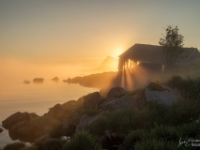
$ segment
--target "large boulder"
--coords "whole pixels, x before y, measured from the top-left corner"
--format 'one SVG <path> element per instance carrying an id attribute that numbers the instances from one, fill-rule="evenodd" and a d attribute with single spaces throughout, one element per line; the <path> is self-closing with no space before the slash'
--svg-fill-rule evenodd
<path id="1" fill-rule="evenodd" d="M 107 95 L 107 99 L 114 97 L 120 97 L 126 94 L 126 91 L 121 87 L 115 87 L 111 89 L 110 90 Z"/>
<path id="2" fill-rule="evenodd" d="M 104 109 L 105 110 L 114 110 L 119 109 L 130 108 L 134 108 L 134 98 L 132 96 L 128 95 L 124 95 L 124 96 L 117 98 L 110 98 L 103 102 L 100 106 L 100 108 Z"/>
<path id="3" fill-rule="evenodd" d="M 42 143 L 46 142 L 48 140 L 52 139 L 50 135 L 48 134 L 44 134 L 46 135 L 43 135 L 40 137 L 36 139 L 35 138 L 35 142 L 39 144 Z"/>
<path id="4" fill-rule="evenodd" d="M 15 124 L 9 128 L 9 133 L 10 137 L 14 140 L 17 140 L 19 137 L 18 130 L 28 125 L 28 122 L 24 121 L 20 121 L 22 122 L 19 122 Z"/>
<path id="5" fill-rule="evenodd" d="M 61 120 L 63 119 L 66 113 L 66 109 L 60 104 L 56 104 L 54 107 L 50 108 L 49 112 L 46 114 L 49 116 L 56 119 Z"/>
<path id="6" fill-rule="evenodd" d="M 137 93 L 132 96 L 134 100 L 133 103 L 134 107 L 138 109 L 144 108 L 146 106 L 147 102 L 145 95 L 145 93 L 143 90 Z"/>
<path id="7" fill-rule="evenodd" d="M 96 92 L 89 94 L 86 96 L 84 96 L 84 103 L 83 103 L 85 108 L 93 109 L 97 108 L 102 101 L 101 97 L 99 92 Z"/>
<path id="8" fill-rule="evenodd" d="M 30 122 L 22 121 L 15 124 L 9 128 L 9 134 L 11 138 L 11 139 L 15 140 L 19 140 L 18 139 L 25 142 L 32 142 L 36 139 L 46 134 L 53 135 L 51 136 L 61 135 L 62 128 L 62 124 L 61 121 L 58 120 L 49 116 L 42 116 L 35 119 Z"/>
<path id="9" fill-rule="evenodd" d="M 31 121 L 31 117 L 29 113 L 25 112 L 24 113 L 18 112 L 17 112 L 13 114 L 7 118 L 2 122 L 3 127 L 6 129 L 8 129 L 13 125 L 19 122 L 24 121 L 30 122 Z"/>
<path id="10" fill-rule="evenodd" d="M 66 121 L 63 123 L 62 130 L 62 134 L 66 136 L 70 136 L 70 137 L 75 133 L 77 125 L 75 123 Z"/>
<path id="11" fill-rule="evenodd" d="M 46 134 L 45 126 L 39 123 L 37 124 L 33 124 L 32 122 L 31 127 L 33 127 L 34 134 L 33 132 L 32 137 L 32 138 L 36 139 L 36 138 L 40 137 L 45 134 Z"/>
<path id="12" fill-rule="evenodd" d="M 69 114 L 74 112 L 74 111 L 79 105 L 76 100 L 71 100 L 69 101 L 65 102 L 67 103 L 62 104 L 62 107 L 67 110 L 65 111 Z"/>
<path id="13" fill-rule="evenodd" d="M 106 113 L 106 111 L 104 111 L 100 113 L 91 117 L 87 115 L 83 115 L 81 119 L 80 120 L 79 124 L 77 126 L 76 131 L 83 130 L 87 130 L 91 124 L 98 120 L 102 115 Z"/>
<path id="14" fill-rule="evenodd" d="M 77 121 L 81 120 L 80 119 L 80 114 L 76 113 L 71 114 L 70 116 L 66 117 L 64 121 L 62 123 L 62 135 L 68 136 L 69 137 L 73 136 L 73 135 L 75 132 L 77 124 Z"/>
<path id="15" fill-rule="evenodd" d="M 30 142 L 29 141 L 31 142 L 34 141 L 35 137 L 34 136 L 35 131 L 33 126 L 29 124 L 19 129 L 18 130 L 18 135 L 20 140 L 23 141 L 28 142 L 26 141 Z"/>
<path id="16" fill-rule="evenodd" d="M 173 89 L 167 86 L 156 84 L 158 83 L 152 83 L 150 84 L 149 84 L 145 90 L 145 96 L 147 101 L 156 101 L 160 103 L 167 104 L 165 105 L 170 105 L 176 101 L 177 100 L 182 98 L 180 91 L 177 89 Z"/>
<path id="17" fill-rule="evenodd" d="M 60 134 L 61 126 L 62 125 L 61 121 L 58 120 L 54 118 L 46 116 L 42 116 L 42 117 L 36 119 L 31 122 L 30 124 L 33 126 L 35 134 L 34 132 L 34 138 L 37 138 L 45 134 L 55 135 L 56 134 Z"/>

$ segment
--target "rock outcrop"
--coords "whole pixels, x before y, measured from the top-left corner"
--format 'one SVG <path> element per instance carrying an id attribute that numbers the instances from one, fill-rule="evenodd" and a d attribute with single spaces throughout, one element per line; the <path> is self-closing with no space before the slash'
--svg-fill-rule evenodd
<path id="1" fill-rule="evenodd" d="M 3 121 L 2 124 L 5 129 L 8 129 L 10 137 L 14 140 L 19 140 L 27 142 L 46 141 L 44 140 L 49 139 L 52 137 L 58 137 L 62 135 L 67 136 L 72 136 L 76 131 L 81 130 L 86 130 L 101 117 L 107 113 L 107 112 L 122 109 L 133 109 L 145 107 L 146 101 L 157 101 L 166 105 L 170 105 L 176 101 L 177 99 L 182 98 L 179 89 L 173 89 L 167 86 L 161 85 L 154 83 L 150 83 L 146 88 L 139 91 L 131 94 L 127 92 L 121 87 L 115 87 L 110 90 L 107 95 L 105 99 L 102 99 L 99 92 L 95 92 L 82 97 L 77 100 L 78 101 L 72 100 L 67 102 L 63 104 L 57 104 L 51 108 L 47 113 L 42 116 L 38 116 L 37 114 L 24 112 L 26 113 L 17 112 L 13 114 Z"/>
<path id="2" fill-rule="evenodd" d="M 66 109 L 60 104 L 56 104 L 54 107 L 50 108 L 49 112 L 46 114 L 49 116 L 56 119 L 61 120 L 63 119 L 66 113 Z"/>
<path id="3" fill-rule="evenodd" d="M 46 135 L 43 135 L 35 140 L 35 142 L 39 144 L 39 143 L 43 143 L 47 141 L 48 140 L 52 139 L 50 135 L 48 134 L 44 134 Z"/>
<path id="4" fill-rule="evenodd" d="M 77 126 L 76 130 L 84 130 L 82 129 L 87 130 L 88 129 L 90 125 L 100 118 L 102 115 L 106 113 L 106 111 L 104 111 L 100 113 L 91 117 L 87 115 L 83 115 L 81 119 L 80 120 L 79 124 Z"/>
<path id="5" fill-rule="evenodd" d="M 126 91 L 121 87 L 115 87 L 111 89 L 110 90 L 107 95 L 107 99 L 114 97 L 120 97 L 126 94 Z"/>
<path id="6" fill-rule="evenodd" d="M 177 89 L 173 89 L 167 86 L 161 85 L 154 83 L 150 83 L 152 84 L 149 84 L 145 90 L 145 96 L 147 101 L 155 101 L 166 104 L 166 105 L 170 105 L 176 101 L 177 100 L 182 98 L 180 91 Z"/>
<path id="7" fill-rule="evenodd" d="M 114 110 L 119 109 L 130 108 L 134 108 L 134 98 L 132 96 L 128 95 L 124 95 L 124 96 L 118 98 L 116 97 L 112 97 L 103 102 L 100 106 L 100 108 L 102 108 L 104 110 Z"/>
<path id="8" fill-rule="evenodd" d="M 2 124 L 5 129 L 9 129 L 12 125 L 17 124 L 19 122 L 25 121 L 29 122 L 31 119 L 31 118 L 30 114 L 26 112 L 22 113 L 21 112 L 17 112 L 13 114 L 3 121 Z"/>
<path id="9" fill-rule="evenodd" d="M 89 94 L 86 96 L 84 96 L 84 102 L 83 103 L 85 108 L 92 109 L 99 107 L 98 106 L 102 101 L 101 97 L 99 92 L 95 92 L 90 94 Z"/>

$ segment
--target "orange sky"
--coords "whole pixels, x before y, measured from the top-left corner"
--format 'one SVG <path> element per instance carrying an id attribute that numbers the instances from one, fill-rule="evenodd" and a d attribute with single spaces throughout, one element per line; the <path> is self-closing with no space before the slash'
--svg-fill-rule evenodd
<path id="1" fill-rule="evenodd" d="M 32 1 L 22 0 L 2 0 L 0 4 L 0 54 L 1 60 L 12 59 L 29 64 L 42 63 L 58 63 L 66 65 L 75 62 L 87 66 L 89 64 L 91 69 L 94 65 L 98 66 L 107 55 L 116 56 L 136 43 L 153 44 L 158 44 L 159 39 L 164 33 L 164 29 L 169 25 L 178 25 L 180 32 L 185 38 L 184 42 L 186 47 L 195 47 L 200 48 L 200 29 L 199 31 L 200 24 L 199 13 L 200 0 L 195 0 L 191 1 L 185 0 L 171 0 L 167 1 L 147 0 L 102 0 L 98 1 L 88 0 L 65 1 L 61 0 L 36 0 Z M 1 61 L 4 68 L 9 68 L 6 63 Z"/>
<path id="2" fill-rule="evenodd" d="M 80 0 L 74 1 L 48 0 L 38 1 L 40 0 L 32 1 L 21 0 L 15 1 L 0 1 L 0 18 L 1 22 L 0 27 L 0 54 L 5 57 L 10 56 L 29 59 L 49 59 L 56 58 L 62 59 L 97 58 L 104 58 L 108 55 L 116 55 L 115 49 L 119 49 L 119 47 L 124 50 L 136 43 L 157 44 L 159 39 L 164 31 L 163 29 L 168 25 L 178 25 L 181 33 L 185 36 L 185 45 L 189 47 L 199 47 L 200 33 L 198 29 L 200 25 L 199 17 L 200 11 L 200 1 L 196 0 L 192 1 L 183 0 L 171 1 L 142 1 L 130 0 L 124 1 L 114 0 L 106 1 L 108 0 L 94 1 L 89 0 L 81 1 Z"/>

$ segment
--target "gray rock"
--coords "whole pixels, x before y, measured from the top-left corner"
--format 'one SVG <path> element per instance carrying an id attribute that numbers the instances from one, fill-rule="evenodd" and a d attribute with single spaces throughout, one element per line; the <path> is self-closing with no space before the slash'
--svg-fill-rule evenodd
<path id="1" fill-rule="evenodd" d="M 28 125 L 28 122 L 24 121 L 20 121 L 22 122 L 17 122 L 19 123 L 15 124 L 9 128 L 9 133 L 12 139 L 18 139 L 19 138 L 18 131 L 19 129 L 23 128 Z"/>
<path id="2" fill-rule="evenodd" d="M 58 120 L 53 118 L 49 118 L 48 120 L 44 120 L 45 122 L 46 123 L 42 126 L 46 127 L 44 126 L 49 126 L 53 128 L 54 129 L 59 128 L 61 125 L 61 121 Z"/>
<path id="3" fill-rule="evenodd" d="M 31 139 L 32 141 L 35 137 L 34 138 L 35 131 L 34 127 L 31 125 L 29 124 L 27 125 L 22 128 L 18 129 L 18 135 L 19 139 L 25 141 L 29 141 Z"/>
<path id="4" fill-rule="evenodd" d="M 100 109 L 101 108 L 105 110 L 114 110 L 119 109 L 130 108 L 134 108 L 134 98 L 132 96 L 128 95 L 124 95 L 124 96 L 117 98 L 111 98 L 107 100 L 100 105 Z"/>
<path id="5" fill-rule="evenodd" d="M 81 122 L 90 118 L 90 116 L 85 114 L 85 115 L 82 116 L 80 120 L 80 122 Z"/>
<path id="6" fill-rule="evenodd" d="M 152 89 L 151 87 L 147 86 L 147 88 L 145 90 L 145 96 L 147 101 L 155 101 L 166 104 L 166 105 L 170 105 L 176 101 L 177 100 L 182 98 L 180 91 L 177 89 L 173 89 L 167 86 L 161 85 L 161 88 Z M 157 89 L 159 90 L 156 90 Z"/>
<path id="7" fill-rule="evenodd" d="M 64 118 L 66 111 L 66 109 L 60 104 L 56 104 L 54 107 L 50 108 L 49 112 L 46 114 L 49 116 L 56 119 L 61 120 Z"/>
<path id="8" fill-rule="evenodd" d="M 107 99 L 114 97 L 120 97 L 126 94 L 126 91 L 121 87 L 115 87 L 111 89 L 110 90 L 107 95 Z"/>
<path id="9" fill-rule="evenodd" d="M 75 123 L 68 121 L 70 122 L 66 121 L 63 123 L 62 130 L 63 135 L 70 136 L 71 136 L 75 133 L 76 127 L 77 125 Z"/>
<path id="10" fill-rule="evenodd" d="M 48 126 L 48 125 L 44 127 L 45 133 L 49 134 L 53 133 L 54 130 L 52 126 Z"/>
<path id="11" fill-rule="evenodd" d="M 68 101 L 66 103 L 62 104 L 62 106 L 65 110 L 66 108 L 66 112 L 69 113 L 75 112 L 74 111 L 78 106 L 80 106 L 77 102 L 76 100 L 72 100 Z"/>
<path id="12" fill-rule="evenodd" d="M 2 122 L 3 127 L 6 129 L 8 129 L 15 124 L 22 121 L 27 121 L 28 123 L 31 119 L 31 118 L 30 114 L 26 112 L 22 113 L 21 112 L 17 112 L 13 114 L 7 118 Z"/>
<path id="13" fill-rule="evenodd" d="M 97 108 L 102 101 L 101 97 L 99 92 L 96 92 L 89 94 L 86 96 L 84 96 L 84 102 L 83 103 L 85 108 L 93 109 Z"/>
<path id="14" fill-rule="evenodd" d="M 48 140 L 52 139 L 50 135 L 48 134 L 44 134 L 46 135 L 43 135 L 40 137 L 36 139 L 35 140 L 36 143 L 43 143 Z"/>
<path id="15" fill-rule="evenodd" d="M 107 112 L 105 111 L 104 111 L 100 113 L 91 117 L 87 116 L 83 115 L 85 116 L 81 116 L 83 117 L 81 118 L 79 124 L 77 126 L 76 131 L 83 130 L 87 130 L 91 124 L 92 124 L 97 120 L 104 114 Z"/>

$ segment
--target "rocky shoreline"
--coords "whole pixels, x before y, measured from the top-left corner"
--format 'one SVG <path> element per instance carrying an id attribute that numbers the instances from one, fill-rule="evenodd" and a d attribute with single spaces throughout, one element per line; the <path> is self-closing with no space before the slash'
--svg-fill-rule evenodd
<path id="1" fill-rule="evenodd" d="M 181 92 L 177 89 L 172 88 L 166 85 L 162 85 L 155 83 L 151 83 L 144 89 L 142 91 L 132 92 L 132 93 L 125 90 L 121 87 L 115 87 L 109 90 L 106 94 L 102 95 L 102 93 L 96 92 L 87 95 L 82 97 L 77 100 L 72 100 L 67 102 L 63 104 L 57 104 L 51 108 L 50 108 L 48 112 L 41 116 L 34 113 L 22 112 L 17 112 L 13 114 L 7 118 L 2 122 L 3 127 L 8 130 L 10 136 L 12 140 L 19 140 L 23 142 L 39 143 L 44 142 L 48 140 L 63 137 L 72 137 L 76 132 L 84 130 L 89 130 L 91 126 L 101 118 L 110 112 L 113 112 L 118 110 L 133 109 L 131 110 L 144 108 L 148 101 L 156 101 L 163 104 L 168 105 L 172 105 L 178 99 L 182 98 Z M 124 136 L 116 135 L 113 137 Z"/>

